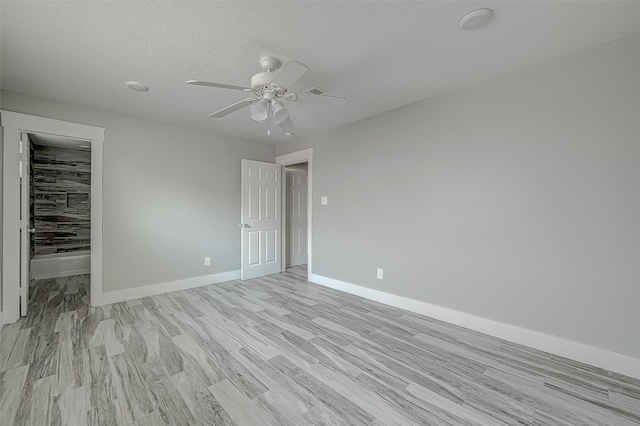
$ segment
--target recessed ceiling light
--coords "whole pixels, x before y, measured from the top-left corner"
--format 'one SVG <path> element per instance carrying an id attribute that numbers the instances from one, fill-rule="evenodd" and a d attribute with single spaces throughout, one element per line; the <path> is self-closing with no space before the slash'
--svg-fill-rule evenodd
<path id="1" fill-rule="evenodd" d="M 486 8 L 482 8 L 473 11 L 465 15 L 459 22 L 459 28 L 463 30 L 474 30 L 482 27 L 488 24 L 491 19 L 493 15 L 493 10 Z"/>
<path id="2" fill-rule="evenodd" d="M 125 84 L 127 87 L 135 91 L 144 92 L 148 91 L 149 89 L 147 86 L 139 82 L 133 81 L 127 81 Z"/>

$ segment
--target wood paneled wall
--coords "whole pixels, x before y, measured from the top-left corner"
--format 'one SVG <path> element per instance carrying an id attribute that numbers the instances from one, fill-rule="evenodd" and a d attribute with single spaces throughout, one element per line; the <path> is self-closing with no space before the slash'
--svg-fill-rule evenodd
<path id="1" fill-rule="evenodd" d="M 35 226 L 36 230 L 35 239 L 35 254 L 42 254 L 90 250 L 90 161 L 91 155 L 89 150 L 72 149 L 34 145 L 32 161 L 33 168 L 34 210 Z"/>

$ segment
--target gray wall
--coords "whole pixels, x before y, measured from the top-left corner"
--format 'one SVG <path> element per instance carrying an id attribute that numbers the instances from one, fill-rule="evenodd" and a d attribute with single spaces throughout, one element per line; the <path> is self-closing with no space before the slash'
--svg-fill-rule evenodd
<path id="1" fill-rule="evenodd" d="M 278 155 L 313 146 L 313 273 L 572 340 L 640 358 L 640 108 L 640 36 L 636 35 L 515 73 L 484 84 L 401 108 L 297 143 L 278 146 Z M 376 280 L 376 268 L 384 268 L 384 280 Z M 320 196 L 329 196 L 328 206 L 320 206 Z"/>
<path id="2" fill-rule="evenodd" d="M 2 109 L 107 128 L 104 144 L 103 177 L 103 291 L 111 291 L 240 269 L 240 235 L 237 226 L 240 219 L 240 162 L 242 158 L 274 162 L 274 146 L 224 136 L 205 133 L 124 115 L 2 91 Z M 204 266 L 204 256 L 211 256 L 211 266 Z"/>

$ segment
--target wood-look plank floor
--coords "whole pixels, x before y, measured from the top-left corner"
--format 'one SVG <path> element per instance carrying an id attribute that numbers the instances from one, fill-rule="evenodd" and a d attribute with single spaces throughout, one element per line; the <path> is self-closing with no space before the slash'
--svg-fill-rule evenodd
<path id="1" fill-rule="evenodd" d="M 640 381 L 474 332 L 439 321 L 308 283 L 305 269 L 297 266 L 282 274 L 246 281 L 234 281 L 94 308 L 87 306 L 88 275 L 46 280 L 33 283 L 29 316 L 3 328 L 0 335 L 0 424 L 7 425 L 403 425 L 640 425 Z"/>

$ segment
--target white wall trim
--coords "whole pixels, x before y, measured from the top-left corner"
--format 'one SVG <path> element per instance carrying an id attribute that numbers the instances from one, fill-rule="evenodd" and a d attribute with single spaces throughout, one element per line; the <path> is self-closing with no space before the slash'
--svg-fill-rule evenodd
<path id="1" fill-rule="evenodd" d="M 287 154 L 276 156 L 276 164 L 284 166 L 300 163 L 306 161 L 308 165 L 308 207 L 307 211 L 308 215 L 307 256 L 308 277 L 312 275 L 312 223 L 313 189 L 313 180 L 312 176 L 313 164 L 313 148 L 309 148 Z M 281 199 L 282 203 L 281 216 L 282 221 L 281 248 L 281 258 L 283 259 L 282 272 L 286 271 L 286 240 L 287 236 L 286 223 L 286 174 L 285 167 L 282 167 L 282 190 Z"/>
<path id="2" fill-rule="evenodd" d="M 503 339 L 611 371 L 640 379 L 640 359 L 594 347 L 588 345 L 520 327 L 488 319 L 392 294 L 314 274 L 309 274 L 308 280 L 313 283 L 338 290 L 443 321 Z"/>
<path id="3" fill-rule="evenodd" d="M 125 301 L 145 297 L 203 286 L 233 280 L 240 279 L 241 275 L 241 270 L 234 270 L 215 274 L 149 285 L 114 291 L 105 292 L 101 294 L 100 300 L 96 301 L 96 306 Z"/>
<path id="4" fill-rule="evenodd" d="M 4 324 L 3 319 L 3 313 L 4 312 L 0 311 L 0 331 L 1 331 Z"/>
<path id="5" fill-rule="evenodd" d="M 91 143 L 91 226 L 90 234 L 91 236 L 90 279 L 90 304 L 97 307 L 97 302 L 101 297 L 103 289 L 103 266 L 102 262 L 103 258 L 103 153 L 104 129 L 102 139 L 93 139 Z"/>
<path id="6" fill-rule="evenodd" d="M 11 323 L 17 321 L 19 316 L 20 244 L 20 218 L 19 149 L 20 133 L 25 132 L 41 133 L 85 140 L 91 143 L 92 156 L 91 167 L 91 183 L 92 187 L 91 202 L 91 265 L 92 269 L 91 286 L 91 303 L 94 304 L 94 297 L 99 298 L 102 290 L 102 153 L 105 129 L 103 128 L 7 111 L 0 111 L 1 122 L 3 129 L 3 217 L 2 281 L 3 285 L 2 309 L 4 321 Z"/>

